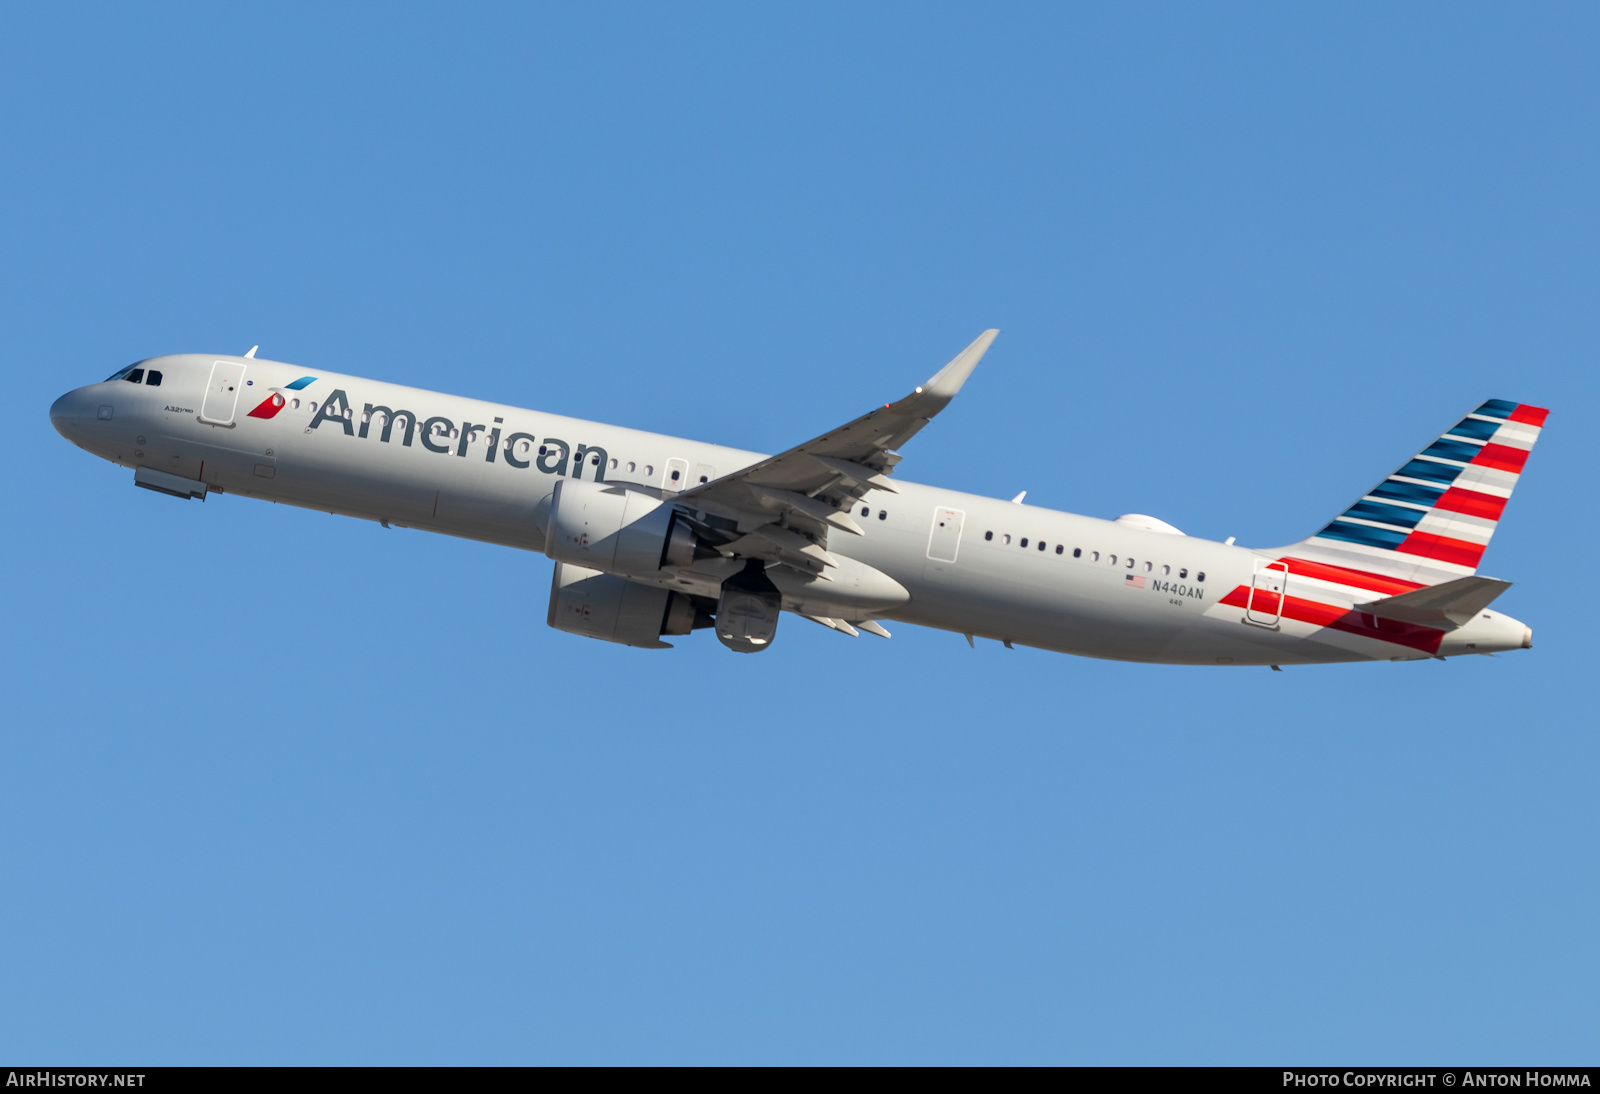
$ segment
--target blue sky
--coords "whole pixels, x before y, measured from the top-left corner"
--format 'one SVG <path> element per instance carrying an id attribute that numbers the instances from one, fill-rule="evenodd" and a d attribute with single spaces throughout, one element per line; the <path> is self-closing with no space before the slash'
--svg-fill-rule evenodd
<path id="1" fill-rule="evenodd" d="M 1600 167 L 1600 14 L 1586 5 L 318 6 L 9 7 L 0 11 L 0 333 L 18 461 L 0 554 L 12 579 L 0 647 L 0 1058 L 57 1063 L 665 1062 L 1564 1063 L 1596 1056 L 1600 842 L 1591 634 Z M 1554 410 L 1482 570 L 1516 582 L 1500 605 L 1535 629 L 1532 652 L 1446 663 L 1220 670 L 1098 663 L 898 626 L 889 643 L 786 620 L 772 651 L 741 658 L 701 633 L 668 654 L 615 648 L 546 629 L 547 559 L 229 497 L 188 505 L 149 493 L 54 435 L 45 412 L 57 394 L 160 352 L 242 352 L 773 452 L 907 392 L 989 325 L 1004 332 L 955 405 L 906 447 L 901 476 L 1105 517 L 1149 512 L 1193 534 L 1266 547 L 1302 538 L 1486 396 Z"/>

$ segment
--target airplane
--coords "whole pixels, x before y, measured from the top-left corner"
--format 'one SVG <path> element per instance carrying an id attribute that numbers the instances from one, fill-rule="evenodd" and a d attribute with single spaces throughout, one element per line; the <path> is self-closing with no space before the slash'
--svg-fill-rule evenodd
<path id="1" fill-rule="evenodd" d="M 1263 666 L 1430 659 L 1532 648 L 1531 628 L 1488 607 L 1511 583 L 1477 574 L 1478 564 L 1549 412 L 1527 404 L 1488 399 L 1316 532 L 1286 547 L 1255 549 L 1193 537 L 1154 517 L 1134 513 L 1107 520 L 908 482 L 894 476 L 903 446 L 951 402 L 999 332 L 989 329 L 912 393 L 775 456 L 301 367 L 254 356 L 185 354 L 148 358 L 62 396 L 49 409 L 53 426 L 74 445 L 133 472 L 135 486 L 185 500 L 230 493 L 542 553 L 555 562 L 546 621 L 558 630 L 637 648 L 672 648 L 664 639 L 710 627 L 723 646 L 746 653 L 769 649 L 784 611 L 850 636 L 889 636 L 885 620 L 1094 658 L 1165 664 Z"/>

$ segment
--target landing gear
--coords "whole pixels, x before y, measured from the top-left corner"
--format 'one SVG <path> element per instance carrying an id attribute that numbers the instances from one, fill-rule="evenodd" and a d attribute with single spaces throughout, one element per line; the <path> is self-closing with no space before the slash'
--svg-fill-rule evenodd
<path id="1" fill-rule="evenodd" d="M 781 609 L 781 593 L 766 575 L 764 563 L 753 559 L 747 562 L 744 570 L 724 582 L 715 617 L 715 630 L 718 638 L 727 648 L 748 654 L 766 649 L 774 639 Z"/>

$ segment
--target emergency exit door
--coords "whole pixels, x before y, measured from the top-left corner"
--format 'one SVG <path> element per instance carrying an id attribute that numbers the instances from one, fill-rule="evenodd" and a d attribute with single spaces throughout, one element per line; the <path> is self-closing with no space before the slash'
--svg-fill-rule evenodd
<path id="1" fill-rule="evenodd" d="M 674 457 L 666 462 L 663 474 L 662 487 L 667 490 L 677 492 L 685 491 L 691 487 L 688 477 L 688 461 Z"/>

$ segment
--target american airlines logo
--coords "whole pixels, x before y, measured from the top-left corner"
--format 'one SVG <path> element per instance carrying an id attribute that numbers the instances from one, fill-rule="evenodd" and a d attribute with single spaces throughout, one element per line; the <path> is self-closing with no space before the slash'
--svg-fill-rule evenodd
<path id="1" fill-rule="evenodd" d="M 265 399 L 248 413 L 249 417 L 269 420 L 275 417 L 286 404 L 286 400 L 279 390 L 273 390 Z M 285 390 L 298 391 L 314 383 L 317 378 L 313 376 L 304 376 L 285 386 Z"/>

